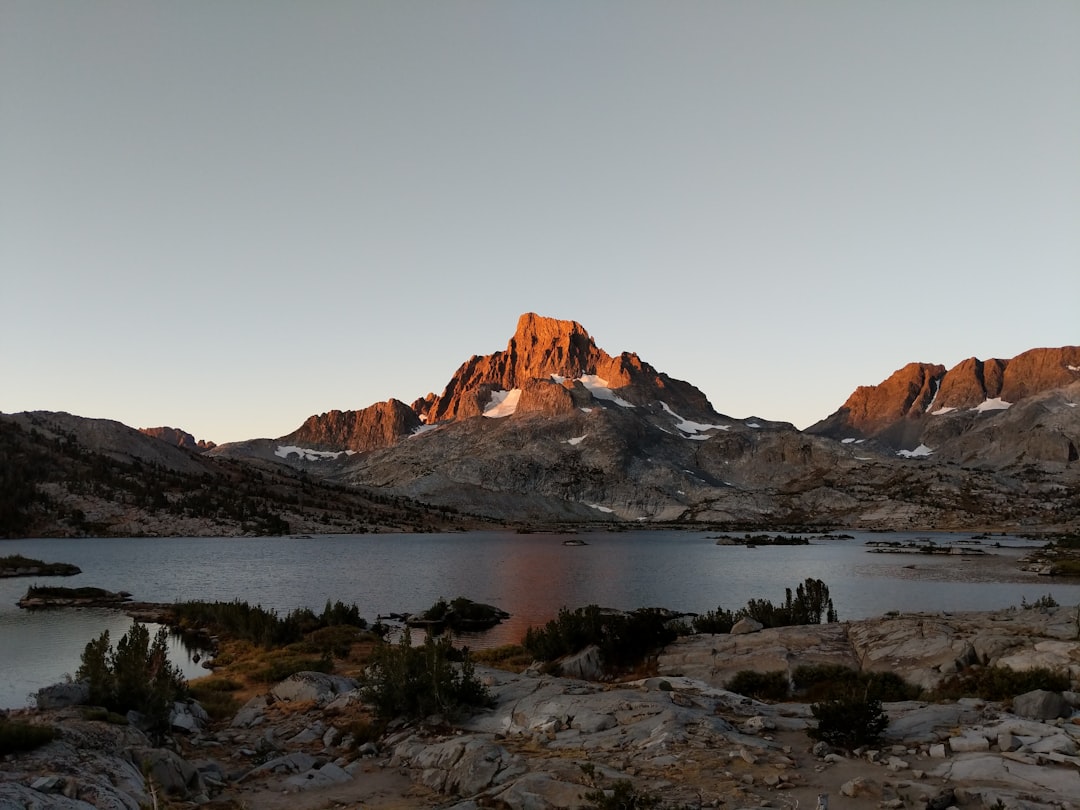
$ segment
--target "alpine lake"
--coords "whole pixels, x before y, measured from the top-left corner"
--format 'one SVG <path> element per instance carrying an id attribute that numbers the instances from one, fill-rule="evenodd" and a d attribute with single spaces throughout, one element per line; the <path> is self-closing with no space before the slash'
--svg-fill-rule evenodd
<path id="1" fill-rule="evenodd" d="M 717 544 L 718 537 L 743 538 L 743 533 L 639 530 L 570 534 L 493 531 L 440 534 L 378 534 L 240 538 L 105 538 L 8 540 L 0 542 L 0 556 L 12 554 L 80 566 L 82 573 L 72 577 L 0 578 L 0 709 L 27 706 L 36 690 L 76 673 L 85 644 L 107 630 L 115 643 L 133 622 L 119 610 L 97 608 L 22 610 L 15 605 L 30 585 L 89 586 L 131 593 L 134 601 L 157 602 L 242 600 L 284 613 L 304 606 L 319 613 L 328 600 L 356 604 L 367 621 L 392 613 L 420 613 L 440 598 L 464 597 L 506 610 L 511 617 L 486 633 L 460 636 L 457 641 L 474 649 L 519 642 L 529 626 L 541 626 L 563 609 L 595 604 L 611 608 L 663 607 L 686 614 L 743 607 L 753 597 L 782 602 L 786 591 L 813 577 L 826 583 L 841 621 L 897 612 L 950 612 L 1007 608 L 1050 596 L 1061 604 L 1080 604 L 1080 582 L 1046 578 L 1021 570 L 1020 560 L 1042 543 L 1006 534 L 847 531 L 805 536 L 808 545 Z M 189 680 L 208 673 L 176 639 L 170 653 Z M 913 553 L 913 546 L 932 546 L 945 553 Z"/>

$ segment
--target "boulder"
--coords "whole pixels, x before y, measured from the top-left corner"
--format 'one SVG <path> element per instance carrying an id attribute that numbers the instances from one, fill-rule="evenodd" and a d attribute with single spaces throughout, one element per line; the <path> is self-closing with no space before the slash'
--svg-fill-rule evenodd
<path id="1" fill-rule="evenodd" d="M 271 695 L 278 700 L 289 702 L 313 702 L 320 705 L 326 704 L 339 695 L 349 692 L 357 688 L 358 684 L 354 679 L 312 671 L 303 671 L 294 674 L 271 689 Z"/>
<path id="2" fill-rule="evenodd" d="M 1012 704 L 1013 713 L 1024 718 L 1036 720 L 1051 720 L 1061 717 L 1065 717 L 1071 714 L 1071 708 L 1061 693 L 1044 690 L 1036 690 L 1014 697 Z"/>
<path id="3" fill-rule="evenodd" d="M 199 773 L 195 767 L 175 753 L 165 748 L 132 748 L 131 755 L 132 763 L 158 787 L 169 795 L 187 798 L 206 792 L 206 788 Z"/>
<path id="4" fill-rule="evenodd" d="M 764 628 L 763 624 L 749 616 L 744 616 L 735 623 L 730 631 L 730 635 L 742 635 L 759 632 Z"/>
<path id="5" fill-rule="evenodd" d="M 36 697 L 37 707 L 42 710 L 58 709 L 87 704 L 89 700 L 89 684 L 86 680 L 68 683 L 58 683 L 38 690 Z"/>
<path id="6" fill-rule="evenodd" d="M 593 644 L 576 653 L 558 660 L 559 673 L 564 677 L 575 678 L 593 681 L 601 679 L 604 674 L 599 648 Z"/>
<path id="7" fill-rule="evenodd" d="M 266 721 L 266 710 L 269 698 L 266 694 L 255 696 L 248 700 L 236 714 L 231 722 L 232 727 L 250 728 L 261 724 Z"/>
<path id="8" fill-rule="evenodd" d="M 171 728 L 178 731 L 189 733 L 196 733 L 205 729 L 210 717 L 200 704 L 194 701 L 186 702 L 174 702 L 169 720 Z"/>

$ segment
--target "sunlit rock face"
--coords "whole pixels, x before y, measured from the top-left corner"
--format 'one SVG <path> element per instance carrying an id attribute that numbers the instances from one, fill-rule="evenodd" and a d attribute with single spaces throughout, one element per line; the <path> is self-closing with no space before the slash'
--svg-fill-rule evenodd
<path id="1" fill-rule="evenodd" d="M 613 357 L 598 347 L 585 329 L 577 322 L 544 317 L 529 312 L 521 316 L 506 349 L 489 355 L 471 357 L 454 374 L 442 393 L 419 400 L 412 405 L 428 424 L 476 415 L 485 408 L 484 400 L 494 392 L 531 389 L 527 404 L 530 412 L 543 412 L 545 402 L 558 412 L 566 408 L 567 399 L 556 393 L 544 391 L 542 383 L 573 389 L 577 383 L 589 388 L 618 391 L 621 399 L 632 404 L 646 403 L 662 398 L 674 407 L 693 415 L 714 414 L 705 395 L 692 385 L 660 373 L 633 353 L 625 352 Z"/>
<path id="2" fill-rule="evenodd" d="M 1025 425 L 1003 415 L 1011 406 L 1080 383 L 1080 346 L 1033 349 L 1008 360 L 968 358 L 947 371 L 944 366 L 921 363 L 907 364 L 878 385 L 859 387 L 835 413 L 808 428 L 806 432 L 838 439 L 873 439 L 890 448 L 910 453 L 924 447 L 923 456 L 940 449 L 942 443 L 975 429 L 984 431 L 988 423 L 996 420 L 999 428 L 992 438 L 982 434 L 980 441 L 991 456 L 999 460 L 1033 453 L 1032 461 L 1068 459 L 1071 437 L 1044 436 L 1033 442 L 1030 436 L 1013 435 L 1008 426 L 1024 430 L 1039 430 L 1040 421 Z M 971 441 L 965 441 L 966 450 L 948 455 L 957 461 L 970 456 Z"/>
<path id="3" fill-rule="evenodd" d="M 278 440 L 284 444 L 361 452 L 390 446 L 420 428 L 422 423 L 417 414 L 406 404 L 395 399 L 391 399 L 360 410 L 335 410 L 309 417 L 300 428 Z"/>

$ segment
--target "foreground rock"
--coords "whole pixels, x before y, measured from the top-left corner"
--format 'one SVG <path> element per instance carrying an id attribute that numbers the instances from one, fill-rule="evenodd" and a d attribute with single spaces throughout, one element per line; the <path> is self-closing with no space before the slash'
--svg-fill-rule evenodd
<path id="1" fill-rule="evenodd" d="M 494 707 L 455 724 L 436 716 L 418 724 L 395 724 L 378 740 L 366 738 L 368 714 L 354 680 L 303 672 L 252 698 L 227 725 L 204 729 L 196 711 L 177 711 L 176 727 L 187 729 L 162 748 L 133 728 L 88 721 L 74 708 L 31 714 L 33 721 L 55 725 L 60 738 L 37 751 L 8 759 L 0 770 L 0 808 L 151 807 L 154 791 L 179 801 L 282 810 L 420 807 L 538 809 L 595 807 L 588 795 L 627 780 L 639 795 L 657 796 L 669 807 L 814 807 L 823 793 L 844 810 L 980 808 L 1080 808 L 1080 724 L 1073 722 L 1075 697 L 1071 692 L 1018 695 L 1011 706 L 971 699 L 939 704 L 916 701 L 884 704 L 890 721 L 880 748 L 849 754 L 812 741 L 805 732 L 815 721 L 804 703 L 764 704 L 725 690 L 715 680 L 728 667 L 755 661 L 765 670 L 807 661 L 892 669 L 902 674 L 939 673 L 947 651 L 958 660 L 968 644 L 978 660 L 1024 663 L 1080 661 L 1069 609 L 946 616 L 895 617 L 860 623 L 784 629 L 679 641 L 661 657 L 663 675 L 615 685 L 536 674 L 477 669 L 494 696 Z M 733 656 L 737 664 L 713 662 L 705 677 L 674 674 L 675 661 L 688 668 L 708 644 L 712 660 Z"/>
<path id="2" fill-rule="evenodd" d="M 1042 667 L 1067 672 L 1074 681 L 1080 678 L 1080 645 L 1076 607 L 1058 607 L 1046 609 L 1007 609 L 994 612 L 898 615 L 841 623 L 769 629 L 735 635 L 698 635 L 681 638 L 666 649 L 659 659 L 659 672 L 665 675 L 685 675 L 722 688 L 738 671 L 786 671 L 790 675 L 798 666 L 833 663 L 868 672 L 893 672 L 922 687 L 932 689 L 945 678 L 970 665 L 1005 666 L 1018 671 Z"/>

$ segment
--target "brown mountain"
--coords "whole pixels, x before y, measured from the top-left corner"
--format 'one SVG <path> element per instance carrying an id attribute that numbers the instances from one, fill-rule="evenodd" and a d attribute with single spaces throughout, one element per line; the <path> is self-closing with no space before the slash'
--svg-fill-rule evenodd
<path id="1" fill-rule="evenodd" d="M 192 434 L 182 430 L 170 427 L 155 427 L 151 428 L 140 428 L 139 433 L 159 439 L 172 445 L 196 452 L 204 452 L 217 446 L 214 442 L 205 440 L 196 440 Z"/>
<path id="2" fill-rule="evenodd" d="M 280 438 L 281 442 L 307 447 L 329 447 L 360 452 L 386 447 L 415 432 L 422 424 L 416 413 L 404 403 L 394 398 L 356 411 L 333 410 L 323 414 L 310 416 L 296 431 Z"/>
<path id="3" fill-rule="evenodd" d="M 943 366 L 920 363 L 907 364 L 877 386 L 860 386 L 835 413 L 806 429 L 808 433 L 840 439 L 872 438 L 894 449 L 912 449 L 920 444 L 932 420 L 955 412 L 972 411 L 986 413 L 1004 410 L 1032 396 L 1065 387 L 1080 380 L 1080 345 L 1057 348 L 1035 348 L 1010 359 L 966 359 L 948 371 Z"/>
<path id="4" fill-rule="evenodd" d="M 524 409 L 531 412 L 562 411 L 573 406 L 573 398 L 545 388 L 549 386 L 561 387 L 569 394 L 585 382 L 620 391 L 618 396 L 632 405 L 655 401 L 660 391 L 669 405 L 681 414 L 693 416 L 716 415 L 705 395 L 694 386 L 659 373 L 635 354 L 626 352 L 614 357 L 599 348 L 580 323 L 526 313 L 521 316 L 505 350 L 482 356 L 473 356 L 456 371 L 440 396 L 432 394 L 413 403 L 413 407 L 427 424 L 482 414 L 494 391 L 528 390 Z"/>

